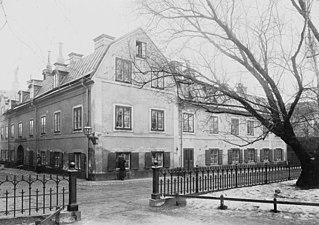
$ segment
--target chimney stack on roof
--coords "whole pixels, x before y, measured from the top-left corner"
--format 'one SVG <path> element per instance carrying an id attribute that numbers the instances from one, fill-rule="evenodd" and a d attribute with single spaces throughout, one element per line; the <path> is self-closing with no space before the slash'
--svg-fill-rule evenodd
<path id="1" fill-rule="evenodd" d="M 63 55 L 63 43 L 60 42 L 59 45 L 59 54 L 57 60 L 57 61 L 55 64 L 54 62 L 55 70 L 66 72 L 67 69 Z"/>
<path id="2" fill-rule="evenodd" d="M 105 34 L 103 34 L 99 36 L 94 39 L 93 38 L 94 44 L 94 50 L 96 50 L 102 47 L 107 46 L 116 38 Z"/>
<path id="3" fill-rule="evenodd" d="M 76 63 L 78 61 L 82 59 L 83 55 L 81 54 L 76 53 L 72 52 L 69 54 L 68 54 L 70 62 L 70 64 Z"/>

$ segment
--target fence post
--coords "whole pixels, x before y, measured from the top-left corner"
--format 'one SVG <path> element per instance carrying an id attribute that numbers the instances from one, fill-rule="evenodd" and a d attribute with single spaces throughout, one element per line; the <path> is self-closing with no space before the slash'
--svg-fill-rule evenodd
<path id="1" fill-rule="evenodd" d="M 79 171 L 75 170 L 75 164 L 74 162 L 70 162 L 70 167 L 68 171 L 69 177 L 69 203 L 67 207 L 67 211 L 78 211 L 77 196 L 77 180 L 76 176 L 78 172 Z"/>
<path id="2" fill-rule="evenodd" d="M 199 180 L 198 177 L 199 169 L 198 171 L 198 166 L 197 164 L 195 170 L 195 174 L 196 178 L 195 176 L 196 181 L 195 179 L 196 187 L 196 193 L 198 193 L 198 184 Z"/>
<path id="3" fill-rule="evenodd" d="M 160 199 L 159 186 L 159 175 L 160 167 L 158 166 L 158 162 L 156 161 L 155 160 L 152 167 L 153 173 L 153 193 L 151 195 L 151 199 Z"/>
<path id="4" fill-rule="evenodd" d="M 265 163 L 265 181 L 264 181 L 266 185 L 268 183 L 267 174 L 267 163 Z"/>
<path id="5" fill-rule="evenodd" d="M 288 173 L 288 180 L 291 180 L 291 174 L 289 161 L 287 161 Z"/>
<path id="6" fill-rule="evenodd" d="M 277 200 L 275 197 L 273 201 L 274 205 L 274 210 L 273 208 L 272 212 L 276 213 L 280 212 L 277 210 Z"/>
<path id="7" fill-rule="evenodd" d="M 238 166 L 239 165 L 235 164 L 235 186 L 237 189 L 238 185 Z"/>

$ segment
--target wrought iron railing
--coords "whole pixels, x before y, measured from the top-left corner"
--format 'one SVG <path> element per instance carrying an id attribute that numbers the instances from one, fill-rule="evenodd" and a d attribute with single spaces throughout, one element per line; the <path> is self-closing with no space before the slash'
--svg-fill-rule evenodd
<path id="1" fill-rule="evenodd" d="M 160 196 L 193 194 L 199 194 L 216 191 L 234 188 L 258 185 L 288 180 L 297 178 L 300 174 L 301 170 L 300 166 L 295 166 L 287 164 L 260 164 L 250 165 L 245 164 L 241 165 L 231 165 L 207 167 L 197 167 L 187 170 L 182 168 L 170 169 L 159 168 L 153 167 L 153 191 L 152 198 L 155 199 L 159 198 Z"/>
<path id="2" fill-rule="evenodd" d="M 68 202 L 69 184 L 69 177 L 60 176 L 44 175 L 39 176 L 37 175 L 19 176 L 13 175 L 15 176 L 7 176 L 0 181 L 0 217 L 9 216 L 17 217 L 27 215 L 45 214 L 59 206 L 66 206 Z"/>

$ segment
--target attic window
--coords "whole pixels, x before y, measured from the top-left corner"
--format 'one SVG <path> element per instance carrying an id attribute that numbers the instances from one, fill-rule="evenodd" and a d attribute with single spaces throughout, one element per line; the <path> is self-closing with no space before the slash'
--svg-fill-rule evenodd
<path id="1" fill-rule="evenodd" d="M 145 58 L 146 56 L 146 43 L 138 41 L 136 41 L 136 56 L 140 58 Z"/>
<path id="2" fill-rule="evenodd" d="M 55 75 L 54 73 L 53 80 L 53 88 L 54 88 L 58 87 L 59 83 L 59 78 L 58 80 L 59 77 L 57 72 Z"/>

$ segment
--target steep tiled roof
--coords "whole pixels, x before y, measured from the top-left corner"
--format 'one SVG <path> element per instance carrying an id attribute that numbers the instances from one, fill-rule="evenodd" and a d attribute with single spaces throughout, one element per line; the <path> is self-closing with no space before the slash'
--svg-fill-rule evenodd
<path id="1" fill-rule="evenodd" d="M 96 50 L 91 54 L 82 58 L 82 59 L 74 63 L 70 64 L 67 66 L 67 70 L 68 74 L 64 76 L 64 77 L 61 81 L 60 85 L 63 85 L 71 82 L 89 74 L 94 71 L 95 71 L 106 50 L 107 50 L 107 45 Z M 42 86 L 38 93 L 37 92 L 37 96 L 39 96 L 53 89 L 53 77 L 51 76 L 47 76 L 47 78 L 42 82 Z"/>

